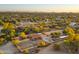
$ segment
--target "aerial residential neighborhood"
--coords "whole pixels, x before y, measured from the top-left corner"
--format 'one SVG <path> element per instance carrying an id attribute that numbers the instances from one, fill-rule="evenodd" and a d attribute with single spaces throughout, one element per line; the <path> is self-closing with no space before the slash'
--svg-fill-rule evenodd
<path id="1" fill-rule="evenodd" d="M 19 6 L 21 8 L 28 8 L 30 10 L 30 8 L 36 8 L 34 9 L 29 12 L 27 11 L 12 11 L 14 10 L 8 11 L 9 10 L 5 11 L 5 9 L 2 13 L 0 10 L 0 54 L 70 54 L 74 53 L 73 54 L 77 53 L 78 55 L 79 51 L 79 13 L 71 12 L 63 12 L 64 9 L 63 10 L 62 9 L 58 10 L 61 11 L 61 10 L 63 11 L 61 12 L 52 12 L 54 11 L 50 12 L 42 11 L 40 9 L 41 12 L 38 11 L 40 10 L 35 9 L 37 8 L 39 8 L 35 6 L 33 7 L 30 4 L 29 7 L 23 7 L 28 5 L 23 5 L 21 6 L 17 5 L 16 6 L 17 7 Z M 49 5 L 42 5 L 44 6 L 40 5 L 36 5 L 43 8 L 47 6 L 52 7 Z M 33 10 L 37 10 L 38 12 L 33 12 Z M 7 7 L 10 7 L 9 6 L 5 5 L 4 5 L 7 9 Z M 53 11 L 54 7 L 53 9 L 54 6 L 52 5 Z M 14 4 L 10 6 L 15 6 Z M 69 9 L 69 6 L 65 6 L 68 7 Z M 58 7 L 56 6 L 55 6 L 56 8 Z M 61 6 L 60 4 L 59 6 Z M 10 8 L 13 8 L 11 7 Z"/>

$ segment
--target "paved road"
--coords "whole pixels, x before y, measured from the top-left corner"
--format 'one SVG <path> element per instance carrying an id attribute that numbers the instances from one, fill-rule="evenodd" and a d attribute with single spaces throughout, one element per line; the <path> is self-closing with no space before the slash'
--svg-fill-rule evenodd
<path id="1" fill-rule="evenodd" d="M 17 48 L 10 42 L 7 43 L 7 44 L 0 47 L 0 51 L 1 51 L 5 54 L 19 54 L 20 53 L 18 49 L 17 51 Z M 65 54 L 65 52 L 58 51 L 54 51 L 53 48 L 53 44 L 49 45 L 49 46 L 44 48 L 40 51 L 39 52 L 38 54 Z"/>
<path id="2" fill-rule="evenodd" d="M 54 51 L 53 48 L 53 44 L 45 48 L 38 52 L 40 53 L 37 54 L 67 54 L 65 52 L 59 51 Z"/>
<path id="3" fill-rule="evenodd" d="M 13 54 L 16 53 L 14 54 L 18 53 L 19 53 L 19 52 L 16 47 L 11 43 L 13 42 L 8 42 L 8 43 L 0 47 L 0 51 L 1 51 L 6 54 Z"/>

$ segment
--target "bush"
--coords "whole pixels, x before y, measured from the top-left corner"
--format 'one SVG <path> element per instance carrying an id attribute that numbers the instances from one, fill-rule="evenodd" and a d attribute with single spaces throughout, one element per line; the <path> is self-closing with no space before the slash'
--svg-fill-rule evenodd
<path id="1" fill-rule="evenodd" d="M 53 46 L 54 50 L 60 50 L 60 45 L 58 44 L 54 44 Z"/>

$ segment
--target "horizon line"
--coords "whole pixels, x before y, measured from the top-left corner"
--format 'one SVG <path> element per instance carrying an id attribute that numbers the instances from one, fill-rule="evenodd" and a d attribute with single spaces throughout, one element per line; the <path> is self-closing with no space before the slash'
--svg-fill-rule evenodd
<path id="1" fill-rule="evenodd" d="M 32 13 L 79 13 L 79 12 L 50 12 L 38 11 L 0 11 L 1 12 L 21 12 Z"/>

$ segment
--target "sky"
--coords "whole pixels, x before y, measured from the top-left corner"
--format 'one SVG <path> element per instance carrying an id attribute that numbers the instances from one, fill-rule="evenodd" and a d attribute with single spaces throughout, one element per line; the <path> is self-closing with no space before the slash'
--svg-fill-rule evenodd
<path id="1" fill-rule="evenodd" d="M 13 11 L 26 12 L 79 12 L 79 5 L 69 4 L 0 4 L 0 11 Z"/>

